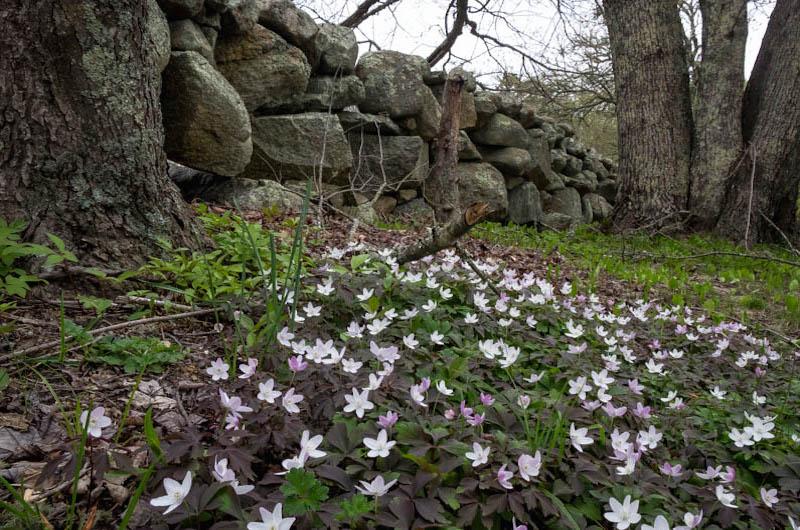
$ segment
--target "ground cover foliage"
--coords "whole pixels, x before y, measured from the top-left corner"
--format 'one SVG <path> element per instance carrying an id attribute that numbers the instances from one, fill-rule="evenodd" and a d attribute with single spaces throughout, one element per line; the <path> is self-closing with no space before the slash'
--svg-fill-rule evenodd
<path id="1" fill-rule="evenodd" d="M 172 259 L 154 259 L 141 270 L 113 281 L 138 287 L 125 296 L 170 302 L 147 307 L 132 318 L 199 308 L 213 310 L 180 333 L 95 337 L 92 332 L 117 305 L 94 298 L 83 299 L 84 319 L 70 320 L 61 304 L 61 344 L 51 353 L 6 368 L 16 377 L 22 368 L 41 374 L 66 441 L 50 446 L 38 486 L 5 483 L 6 527 L 104 528 L 109 527 L 249 529 L 290 528 L 791 528 L 800 517 L 800 385 L 797 349 L 724 317 L 652 297 L 647 300 L 608 289 L 564 267 L 530 268 L 499 253 L 477 256 L 472 263 L 449 251 L 400 270 L 390 249 L 363 244 L 317 245 L 302 222 L 288 220 L 276 234 L 232 214 L 216 215 L 201 208 L 202 217 L 217 247 L 205 255 L 172 249 Z M 18 395 L 5 392 L 0 402 L 6 411 L 40 411 Z M 131 374 L 121 397 L 88 389 Z M 65 392 L 54 370 L 74 374 L 72 388 Z M 41 477 L 58 485 L 60 476 L 67 487 L 55 492 L 41 485 Z M 156 388 L 172 384 L 183 391 L 168 397 Z M 179 381 L 159 374 L 180 371 Z"/>

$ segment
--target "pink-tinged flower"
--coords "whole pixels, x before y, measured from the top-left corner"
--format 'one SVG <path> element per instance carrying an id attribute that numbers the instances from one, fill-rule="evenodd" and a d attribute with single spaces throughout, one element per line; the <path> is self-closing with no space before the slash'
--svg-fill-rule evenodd
<path id="1" fill-rule="evenodd" d="M 632 411 L 635 416 L 643 419 L 647 419 L 651 417 L 651 406 L 644 406 L 640 401 Z"/>
<path id="2" fill-rule="evenodd" d="M 664 474 L 668 476 L 675 477 L 679 477 L 682 473 L 682 464 L 677 464 L 673 466 L 670 462 L 663 462 L 659 467 L 660 471 Z"/>
<path id="3" fill-rule="evenodd" d="M 80 425 L 86 429 L 88 436 L 95 438 L 100 438 L 102 435 L 102 429 L 110 426 L 112 423 L 110 418 L 104 415 L 105 410 L 104 407 L 96 407 L 91 412 L 87 411 L 83 411 L 80 416 Z"/>
<path id="4" fill-rule="evenodd" d="M 430 387 L 431 382 L 430 378 L 426 377 L 424 377 L 418 386 L 419 386 L 421 392 L 426 392 Z"/>
<path id="5" fill-rule="evenodd" d="M 472 416 L 474 412 L 473 408 L 469 407 L 466 406 L 465 401 L 461 401 L 460 406 L 460 413 L 464 418 Z"/>
<path id="6" fill-rule="evenodd" d="M 774 508 L 772 507 L 780 501 L 777 495 L 777 489 L 767 489 L 763 487 L 760 489 L 760 495 L 763 503 L 769 508 Z"/>
<path id="7" fill-rule="evenodd" d="M 389 429 L 396 424 L 399 418 L 399 414 L 393 411 L 389 411 L 384 415 L 380 415 L 377 423 L 381 427 L 385 429 Z"/>
<path id="8" fill-rule="evenodd" d="M 482 404 L 486 406 L 490 406 L 494 404 L 495 400 L 491 394 L 481 393 L 480 396 L 480 400 Z"/>
<path id="9" fill-rule="evenodd" d="M 237 415 L 232 414 L 228 414 L 225 419 L 226 423 L 225 428 L 227 430 L 235 430 L 239 429 L 241 422 L 241 417 Z"/>
<path id="10" fill-rule="evenodd" d="M 589 411 L 592 412 L 596 410 L 602 406 L 602 403 L 598 400 L 595 400 L 591 401 L 583 401 L 581 405 L 584 409 Z"/>
<path id="11" fill-rule="evenodd" d="M 247 363 L 239 365 L 239 370 L 243 373 L 238 377 L 241 379 L 247 379 L 253 376 L 256 372 L 256 368 L 258 364 L 258 359 L 252 358 L 248 358 Z"/>
<path id="12" fill-rule="evenodd" d="M 631 392 L 637 395 L 642 395 L 643 391 L 645 387 L 638 382 L 638 379 L 632 379 L 628 381 L 628 387 Z"/>
<path id="13" fill-rule="evenodd" d="M 471 425 L 472 426 L 478 426 L 482 424 L 485 419 L 485 414 L 474 414 L 473 416 L 469 417 L 466 418 L 467 423 Z"/>
<path id="14" fill-rule="evenodd" d="M 531 400 L 530 396 L 526 395 L 520 395 L 517 400 L 517 404 L 523 409 L 526 409 L 530 406 Z"/>
<path id="15" fill-rule="evenodd" d="M 721 466 L 714 467 L 708 466 L 706 472 L 696 472 L 696 475 L 700 478 L 707 480 L 711 480 L 718 477 L 721 472 Z"/>
<path id="16" fill-rule="evenodd" d="M 684 515 L 684 525 L 676 526 L 673 530 L 691 530 L 699 526 L 703 518 L 703 512 L 702 510 L 697 514 L 693 514 L 690 512 L 686 512 Z"/>
<path id="17" fill-rule="evenodd" d="M 513 489 L 513 486 L 510 482 L 514 475 L 514 473 L 510 471 L 506 470 L 506 466 L 505 464 L 497 471 L 497 480 L 500 485 L 501 486 L 506 489 Z"/>
<path id="18" fill-rule="evenodd" d="M 301 409 L 296 405 L 304 400 L 304 396 L 300 394 L 295 394 L 295 390 L 293 386 L 283 394 L 282 400 L 282 404 L 286 411 L 290 413 L 299 413 Z"/>
<path id="19" fill-rule="evenodd" d="M 222 407 L 228 410 L 233 416 L 240 417 L 242 412 L 251 412 L 254 410 L 247 406 L 243 405 L 241 398 L 234 396 L 229 396 L 221 389 L 219 389 L 220 400 Z"/>
<path id="20" fill-rule="evenodd" d="M 291 371 L 298 373 L 303 371 L 308 368 L 308 364 L 300 355 L 289 357 L 288 361 L 288 365 Z"/>
<path id="21" fill-rule="evenodd" d="M 516 520 L 513 516 L 512 518 L 512 530 L 528 530 L 527 526 L 523 524 L 517 525 Z"/>
<path id="22" fill-rule="evenodd" d="M 611 418 L 622 417 L 627 411 L 627 407 L 623 406 L 618 407 L 614 407 L 612 403 L 608 402 L 602 407 L 604 412 Z"/>
<path id="23" fill-rule="evenodd" d="M 534 456 L 527 454 L 521 455 L 518 460 L 518 468 L 521 476 L 525 481 L 529 481 L 539 475 L 542 461 L 540 452 L 537 450 Z"/>
<path id="24" fill-rule="evenodd" d="M 757 366 L 754 371 L 756 377 L 761 377 L 766 374 L 766 370 L 762 368 L 759 366 Z"/>
<path id="25" fill-rule="evenodd" d="M 719 478 L 722 483 L 733 483 L 736 478 L 736 469 L 731 466 L 726 466 L 726 472 L 720 473 Z"/>
<path id="26" fill-rule="evenodd" d="M 444 417 L 448 420 L 452 420 L 456 418 L 457 414 L 455 410 L 451 408 L 452 409 L 447 409 L 444 413 Z"/>
<path id="27" fill-rule="evenodd" d="M 228 380 L 228 375 L 229 365 L 220 358 L 218 358 L 210 364 L 212 365 L 206 369 L 206 373 L 211 376 L 213 381 L 224 380 Z"/>

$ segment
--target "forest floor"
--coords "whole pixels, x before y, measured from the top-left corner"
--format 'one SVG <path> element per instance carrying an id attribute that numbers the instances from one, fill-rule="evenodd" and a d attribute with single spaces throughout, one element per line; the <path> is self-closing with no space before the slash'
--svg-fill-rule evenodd
<path id="1" fill-rule="evenodd" d="M 0 473 L 6 488 L 0 495 L 0 528 L 171 528 L 175 525 L 220 529 L 241 527 L 260 516 L 254 509 L 279 503 L 299 528 L 499 528 L 517 524 L 579 528 L 606 523 L 626 494 L 642 500 L 641 513 L 649 523 L 659 514 L 673 521 L 693 512 L 722 527 L 739 524 L 781 528 L 799 511 L 800 382 L 795 369 L 800 318 L 800 256 L 778 248 L 742 249 L 708 238 L 634 234 L 621 238 L 588 227 L 572 233 L 540 233 L 528 228 L 483 224 L 460 243 L 460 251 L 420 265 L 428 286 L 408 285 L 380 249 L 398 249 L 420 238 L 420 230 L 357 226 L 336 217 L 301 231 L 296 219 L 249 212 L 240 219 L 213 207 L 202 215 L 219 248 L 201 256 L 173 250 L 169 259 L 154 259 L 135 275 L 115 279 L 81 278 L 81 289 L 59 292 L 57 281 L 7 304 L 0 316 Z M 341 411 L 356 375 L 330 368 L 347 357 L 368 383 L 376 408 L 369 413 L 398 444 L 390 457 L 367 458 L 360 443 L 377 430 Z M 258 409 L 264 390 L 247 388 L 248 370 L 261 382 L 267 374 L 286 395 L 290 386 L 306 397 L 300 411 Z M 148 505 L 165 477 L 183 479 L 191 469 L 195 486 L 169 518 Z M 729 435 L 748 420 L 772 426 L 758 443 L 733 448 Z M 687 470 L 732 466 L 739 474 L 712 482 L 724 485 L 722 494 Z M 79 414 L 100 406 L 111 421 L 100 437 L 91 436 Z M 325 434 L 320 459 L 309 458 L 308 432 L 296 457 L 297 441 L 303 431 Z M 364 484 L 381 475 L 399 481 L 392 494 L 376 495 Z M 230 402 L 235 393 L 258 412 L 245 425 Z M 239 483 L 255 485 L 255 491 L 230 494 L 221 458 Z M 647 452 L 647 434 L 654 424 L 665 438 L 656 451 Z M 486 467 L 478 470 L 472 457 L 483 445 L 494 449 Z M 387 362 L 381 356 L 396 344 L 404 358 Z M 226 376 L 210 380 L 214 361 L 225 365 Z M 772 486 L 782 501 L 774 506 L 763 498 Z M 387 410 L 401 413 L 397 426 L 385 422 Z M 335 277 L 332 299 L 319 288 Z M 671 365 L 672 377 L 664 379 L 657 364 Z M 505 469 L 514 470 L 516 484 L 502 481 Z M 290 326 L 308 347 L 286 338 Z M 634 404 L 660 414 L 633 415 Z M 707 398 L 712 386 L 729 400 Z M 595 401 L 577 389 L 582 379 Z M 287 308 L 306 317 L 287 320 Z M 723 502 L 734 493 L 738 510 Z M 311 369 L 292 367 L 304 359 Z M 275 472 L 290 471 L 286 482 Z"/>

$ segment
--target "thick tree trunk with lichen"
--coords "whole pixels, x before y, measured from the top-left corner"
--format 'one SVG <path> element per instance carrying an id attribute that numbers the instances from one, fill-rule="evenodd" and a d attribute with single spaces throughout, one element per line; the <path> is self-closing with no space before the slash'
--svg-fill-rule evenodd
<path id="1" fill-rule="evenodd" d="M 800 183 L 800 0 L 778 0 L 773 12 L 755 65 L 744 95 L 742 124 L 745 148 L 742 158 L 734 167 L 716 229 L 722 235 L 747 244 L 763 241 L 780 241 L 783 237 L 796 235 L 798 187 Z"/>
<path id="2" fill-rule="evenodd" d="M 694 111 L 694 143 L 692 151 L 691 183 L 689 193 L 689 206 L 694 227 L 711 228 L 718 217 L 730 171 L 741 152 L 742 142 L 741 112 L 744 87 L 744 64 L 747 35 L 747 0 L 699 0 L 703 23 L 702 38 L 702 59 L 696 71 L 697 96 Z"/>
<path id="3" fill-rule="evenodd" d="M 692 133 L 691 105 L 683 33 L 675 0 L 603 0 L 604 14 L 609 33 L 616 87 L 619 143 L 619 187 L 614 222 L 621 228 L 648 226 L 657 227 L 674 221 L 675 215 L 687 209 Z"/>
<path id="4" fill-rule="evenodd" d="M 196 225 L 187 206 L 167 176 L 159 99 L 160 79 L 155 54 L 146 23 L 152 3 L 139 0 L 5 0 L 0 7 L 0 127 L 0 217 L 28 221 L 27 239 L 45 242 L 48 231 L 62 237 L 84 264 L 111 267 L 128 267 L 144 261 L 148 255 L 158 252 L 158 238 L 164 238 L 182 246 L 194 246 Z"/>

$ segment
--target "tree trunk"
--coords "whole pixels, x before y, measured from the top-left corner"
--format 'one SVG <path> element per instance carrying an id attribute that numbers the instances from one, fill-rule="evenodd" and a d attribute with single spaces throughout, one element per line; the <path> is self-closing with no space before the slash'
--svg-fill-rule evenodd
<path id="1" fill-rule="evenodd" d="M 695 227 L 712 228 L 721 207 L 730 170 L 740 155 L 742 146 L 741 110 L 744 87 L 744 64 L 747 35 L 747 0 L 700 0 L 702 18 L 702 60 L 696 73 L 697 97 L 694 112 L 694 143 L 692 153 L 692 173 L 689 204 Z"/>
<path id="2" fill-rule="evenodd" d="M 716 230 L 723 235 L 748 244 L 761 241 L 780 241 L 784 236 L 771 225 L 770 221 L 787 235 L 794 233 L 797 225 L 796 213 L 800 175 L 800 0 L 778 0 L 773 12 L 753 71 L 744 95 L 742 127 L 746 149 L 741 161 L 735 165 Z"/>
<path id="3" fill-rule="evenodd" d="M 692 136 L 691 103 L 682 28 L 675 0 L 604 0 L 604 15 L 609 32 L 616 86 L 619 139 L 619 173 L 620 179 L 615 219 L 619 227 L 663 226 L 687 208 Z"/>
<path id="4" fill-rule="evenodd" d="M 0 216 L 28 221 L 26 239 L 45 242 L 47 232 L 60 236 L 85 264 L 116 268 L 136 265 L 158 250 L 158 238 L 165 238 L 180 246 L 195 246 L 196 225 L 188 208 L 167 176 L 159 98 L 160 82 L 155 52 L 146 23 L 151 3 L 138 0 L 5 0 L 0 8 L 0 127 Z"/>

